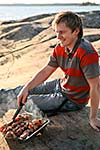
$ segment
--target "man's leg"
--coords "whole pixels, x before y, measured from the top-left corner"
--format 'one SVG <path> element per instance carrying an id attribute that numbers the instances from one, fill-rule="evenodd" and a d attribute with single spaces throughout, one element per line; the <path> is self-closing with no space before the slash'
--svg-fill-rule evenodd
<path id="1" fill-rule="evenodd" d="M 51 81 L 45 82 L 44 82 L 36 87 L 29 91 L 29 95 L 38 94 L 47 94 L 54 93 L 58 87 L 59 85 L 59 79 L 56 79 Z"/>
<path id="2" fill-rule="evenodd" d="M 74 102 L 69 99 L 67 99 L 66 103 L 64 105 L 61 109 L 60 111 L 76 111 L 81 109 L 87 105 L 85 104 L 78 104 Z"/>
<path id="3" fill-rule="evenodd" d="M 66 95 L 65 97 L 64 93 L 63 95 L 59 86 L 59 79 L 55 80 L 49 82 L 45 82 L 34 88 L 28 93 L 33 95 L 28 98 L 31 99 L 41 110 L 45 111 L 54 110 L 58 108 L 62 103 L 62 102 L 66 100 L 66 102 L 62 108 L 61 107 L 61 111 L 75 111 L 80 109 L 84 107 L 86 105 L 81 106 L 68 99 Z"/>
<path id="4" fill-rule="evenodd" d="M 56 93 L 55 91 L 55 93 L 47 94 L 33 95 L 29 97 L 29 100 L 32 100 L 34 103 L 35 104 L 40 108 L 40 110 L 46 111 L 50 110 L 54 110 L 58 108 L 66 98 L 67 97 L 63 96 L 63 94 L 59 92 Z"/>

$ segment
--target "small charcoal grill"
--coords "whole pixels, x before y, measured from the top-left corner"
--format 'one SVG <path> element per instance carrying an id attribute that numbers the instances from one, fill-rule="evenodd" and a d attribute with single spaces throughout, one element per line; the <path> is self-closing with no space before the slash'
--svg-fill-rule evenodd
<path id="1" fill-rule="evenodd" d="M 37 126 L 37 128 L 33 130 L 30 130 L 32 132 L 29 132 L 29 136 L 28 134 L 25 138 L 20 137 L 19 135 L 20 131 L 16 133 L 15 127 L 16 128 L 17 126 L 17 131 L 22 127 L 19 125 L 17 121 L 13 121 L 13 120 L 7 124 L 4 125 L 0 127 L 0 130 L 3 134 L 6 139 L 19 139 L 17 140 L 25 141 L 31 138 L 32 137 L 36 136 L 40 133 L 42 133 L 45 128 L 50 122 L 50 120 L 46 118 L 42 118 L 42 120 L 41 118 L 42 122 L 41 125 Z M 26 131 L 27 130 L 29 130 L 29 127 L 28 129 L 29 123 L 27 120 L 28 126 L 26 127 L 25 126 L 22 132 L 22 133 Z M 12 136 L 9 138 L 9 136 L 7 136 L 7 132 L 8 132 L 12 133 L 13 131 L 13 136 Z M 14 128 L 13 126 L 14 123 L 17 123 L 17 124 Z M 36 121 L 41 120 L 39 119 L 34 120 Z M 24 115 L 26 114 L 22 114 L 20 115 Z M 33 125 L 33 127 L 35 126 L 37 125 Z M 30 129 L 32 129 L 31 127 Z M 30 121 L 31 123 L 31 120 Z"/>
<path id="2" fill-rule="evenodd" d="M 24 139 L 20 138 L 18 138 L 19 140 L 24 141 L 25 141 L 31 138 L 32 137 L 34 137 L 38 135 L 38 133 L 42 133 L 45 128 L 50 122 L 49 118 L 48 120 L 47 118 L 42 125 L 32 133 Z"/>
<path id="3" fill-rule="evenodd" d="M 19 115 L 20 110 L 22 109 L 22 105 L 21 104 L 20 108 L 18 108 L 14 115 L 12 119 L 9 123 L 6 124 L 1 127 L 0 126 L 0 131 L 2 132 L 6 139 L 9 139 L 10 136 L 10 139 L 17 139 L 23 141 L 25 141 L 31 138 L 32 137 L 36 136 L 40 133 L 42 133 L 45 128 L 50 122 L 50 121 L 47 117 L 43 117 L 39 119 L 34 119 L 34 114 L 21 113 Z M 20 135 L 24 134 L 24 132 L 28 132 L 27 136 L 24 137 L 24 138 Z M 40 121 L 42 123 L 38 124 L 40 123 L 36 123 Z"/>

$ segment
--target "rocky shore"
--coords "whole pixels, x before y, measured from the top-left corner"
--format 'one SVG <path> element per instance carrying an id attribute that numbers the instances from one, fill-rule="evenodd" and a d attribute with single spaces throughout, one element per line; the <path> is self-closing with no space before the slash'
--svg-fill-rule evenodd
<path id="1" fill-rule="evenodd" d="M 22 20 L 17 21 L 11 20 L 13 21 L 2 22 L 1 20 L 0 25 L 0 84 L 0 89 L 3 88 L 10 88 L 25 84 L 37 71 L 47 63 L 50 55 L 53 49 L 57 42 L 56 36 L 51 26 L 51 23 L 53 19 L 55 14 L 42 14 L 44 15 L 39 15 L 27 18 Z M 84 29 L 84 37 L 86 37 L 94 45 L 98 52 L 99 54 L 100 52 L 100 11 L 95 11 L 91 12 L 82 12 L 78 14 L 82 17 Z M 56 74 L 57 77 L 62 76 L 62 73 L 59 71 L 57 71 Z M 56 77 L 54 73 L 50 79 Z"/>
<path id="2" fill-rule="evenodd" d="M 3 124 L 3 118 L 4 114 L 8 112 L 11 109 L 17 109 L 17 95 L 24 84 L 43 66 L 47 63 L 50 55 L 53 49 L 57 42 L 56 36 L 53 30 L 52 31 L 51 23 L 53 19 L 55 14 L 42 14 L 44 15 L 39 15 L 27 18 L 22 20 L 17 21 L 13 21 L 15 20 L 4 22 L 0 21 L 0 84 L 0 118 L 0 125 Z M 25 143 L 21 143 L 17 141 L 6 141 L 0 133 L 0 150 L 23 150 L 21 149 L 29 150 L 33 150 L 33 148 L 37 150 L 67 150 L 65 149 L 72 150 L 82 150 L 80 149 L 89 150 L 100 150 L 99 138 L 100 140 L 100 134 L 95 131 L 89 126 L 88 121 L 88 117 L 89 107 L 86 107 L 84 110 L 77 112 L 62 113 L 55 116 L 50 117 L 51 123 L 47 128 L 46 132 L 40 137 L 33 138 Z M 84 33 L 84 37 L 91 41 L 97 50 L 97 51 L 100 56 L 100 11 L 94 11 L 92 12 L 83 12 L 78 14 L 83 18 Z M 57 72 L 52 75 L 50 79 L 52 79 L 56 76 L 59 77 L 63 75 L 59 69 Z M 98 112 L 98 113 L 100 117 L 100 112 Z"/>

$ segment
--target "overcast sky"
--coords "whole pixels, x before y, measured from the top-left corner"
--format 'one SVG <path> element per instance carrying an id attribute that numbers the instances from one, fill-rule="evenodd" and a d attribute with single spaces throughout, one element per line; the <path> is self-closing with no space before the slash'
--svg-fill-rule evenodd
<path id="1" fill-rule="evenodd" d="M 61 0 L 51 0 L 48 2 L 48 0 L 21 0 L 23 1 L 19 0 L 0 0 L 0 4 L 6 4 L 17 3 L 76 3 L 89 2 L 94 2 L 100 4 L 100 0 L 76 0 L 78 1 L 72 0 L 64 0 L 64 2 Z"/>

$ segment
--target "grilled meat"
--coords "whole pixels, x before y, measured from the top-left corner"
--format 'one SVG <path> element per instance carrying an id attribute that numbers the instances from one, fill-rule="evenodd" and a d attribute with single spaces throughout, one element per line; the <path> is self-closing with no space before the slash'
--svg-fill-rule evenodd
<path id="1" fill-rule="evenodd" d="M 27 137 L 28 135 L 29 137 L 30 131 L 29 129 L 26 130 L 20 135 L 21 140 L 22 139 L 23 139 Z"/>
<path id="2" fill-rule="evenodd" d="M 25 115 L 25 114 L 23 115 L 19 114 L 14 121 L 5 125 L 1 127 L 0 126 L 0 131 L 3 133 L 6 138 L 15 139 L 17 137 L 22 138 L 20 139 L 24 139 L 39 128 L 43 123 L 42 120 L 38 119 L 32 120 L 31 119 L 29 115 Z"/>
<path id="3" fill-rule="evenodd" d="M 16 137 L 15 133 L 12 131 L 8 131 L 5 135 L 6 138 L 13 139 L 11 138 L 15 139 Z"/>

